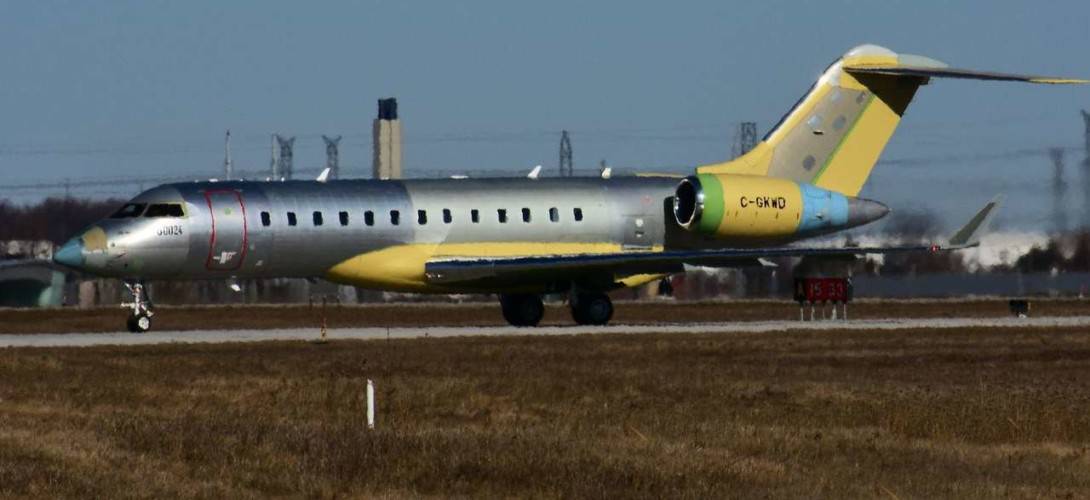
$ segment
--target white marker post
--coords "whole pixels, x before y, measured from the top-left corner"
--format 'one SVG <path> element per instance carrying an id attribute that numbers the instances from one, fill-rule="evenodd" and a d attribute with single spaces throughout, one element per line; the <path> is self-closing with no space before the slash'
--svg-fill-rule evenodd
<path id="1" fill-rule="evenodd" d="M 366 394 L 367 400 L 367 425 L 369 430 L 373 430 L 375 425 L 374 423 L 375 419 L 375 400 L 374 385 L 372 380 L 368 379 L 367 382 Z"/>

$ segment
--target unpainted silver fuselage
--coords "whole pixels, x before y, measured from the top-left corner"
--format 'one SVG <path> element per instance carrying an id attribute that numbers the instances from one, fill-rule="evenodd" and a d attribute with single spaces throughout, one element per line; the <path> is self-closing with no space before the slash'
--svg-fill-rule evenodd
<path id="1" fill-rule="evenodd" d="M 405 272 L 402 260 L 441 255 L 508 255 L 584 253 L 734 247 L 785 243 L 789 241 L 718 240 L 681 230 L 671 214 L 672 197 L 679 179 L 667 177 L 623 177 L 619 178 L 372 180 L 257 182 L 249 181 L 177 183 L 160 186 L 136 196 L 132 204 L 182 203 L 183 217 L 149 217 L 111 218 L 103 220 L 60 250 L 71 258 L 78 250 L 78 268 L 96 274 L 127 279 L 173 279 L 322 277 L 359 286 L 441 292 L 458 291 L 450 287 L 404 286 L 383 282 L 384 269 L 358 269 L 354 272 L 378 279 L 346 279 L 330 270 L 362 255 L 389 250 L 388 258 L 361 261 L 357 266 L 391 266 L 390 273 Z M 481 291 L 481 282 L 466 291 Z M 816 235 L 800 234 L 792 240 Z"/>

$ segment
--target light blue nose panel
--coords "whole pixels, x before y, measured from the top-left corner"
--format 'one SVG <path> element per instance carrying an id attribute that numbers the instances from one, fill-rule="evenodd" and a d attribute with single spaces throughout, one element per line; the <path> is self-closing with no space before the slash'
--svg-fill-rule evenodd
<path id="1" fill-rule="evenodd" d="M 84 263 L 83 246 L 79 238 L 73 238 L 67 242 L 54 254 L 53 258 L 54 262 L 68 267 L 77 268 L 82 267 Z"/>
<path id="2" fill-rule="evenodd" d="M 847 225 L 849 212 L 849 205 L 847 197 L 839 193 L 818 188 L 812 185 L 799 183 L 803 201 L 803 209 L 801 219 L 797 231 L 803 233 L 822 231 Z"/>

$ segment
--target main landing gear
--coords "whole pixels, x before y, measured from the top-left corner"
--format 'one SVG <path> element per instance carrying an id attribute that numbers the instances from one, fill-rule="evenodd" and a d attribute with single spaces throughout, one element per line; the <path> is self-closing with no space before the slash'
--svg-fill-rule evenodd
<path id="1" fill-rule="evenodd" d="M 510 325 L 518 327 L 530 327 L 538 325 L 544 314 L 544 309 L 540 295 L 533 294 L 505 294 L 500 296 L 500 302 L 504 318 Z M 606 325 L 610 320 L 613 314 L 613 307 L 610 299 L 605 293 L 591 292 L 573 293 L 570 303 L 572 317 L 578 325 Z"/>
<path id="2" fill-rule="evenodd" d="M 513 326 L 520 327 L 529 327 L 536 326 L 540 321 L 544 314 L 544 307 L 540 296 L 533 294 L 505 294 L 500 296 L 500 302 L 503 315 L 506 321 Z"/>
<path id="3" fill-rule="evenodd" d="M 582 325 L 607 325 L 613 314 L 613 307 L 610 298 L 604 293 L 584 293 L 573 294 L 571 302 L 571 314 L 576 323 Z"/>
<path id="4" fill-rule="evenodd" d="M 131 312 L 127 322 L 127 327 L 130 332 L 135 333 L 143 333 L 149 330 L 151 326 L 151 318 L 154 314 L 151 309 L 152 304 L 143 284 L 139 282 L 124 281 L 123 283 L 133 298 L 132 302 L 122 302 L 121 306 L 124 308 L 130 308 Z"/>

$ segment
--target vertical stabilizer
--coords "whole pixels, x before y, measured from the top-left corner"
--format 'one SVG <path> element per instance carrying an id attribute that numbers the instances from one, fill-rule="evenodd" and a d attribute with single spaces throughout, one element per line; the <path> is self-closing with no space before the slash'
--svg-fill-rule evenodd
<path id="1" fill-rule="evenodd" d="M 1086 83 L 1082 80 L 974 71 L 951 68 L 944 63 L 922 56 L 899 54 L 876 45 L 862 45 L 851 50 L 831 65 L 810 89 L 752 151 L 732 161 L 699 167 L 698 173 L 724 173 L 758 175 L 789 179 L 854 196 L 862 188 L 918 88 L 933 78 L 951 78 L 1055 84 Z"/>

